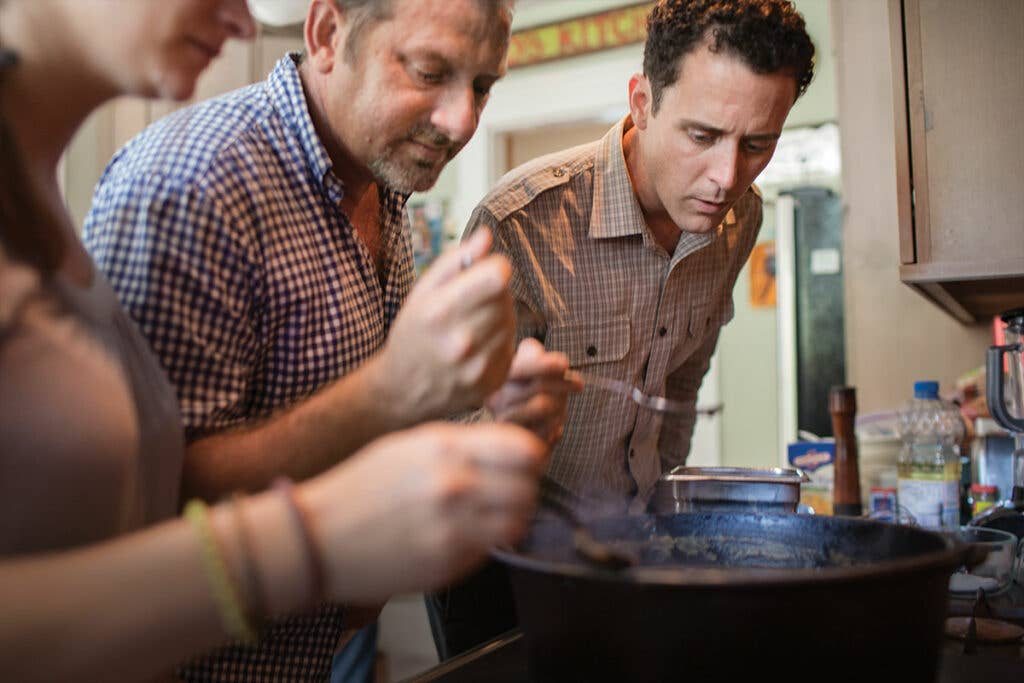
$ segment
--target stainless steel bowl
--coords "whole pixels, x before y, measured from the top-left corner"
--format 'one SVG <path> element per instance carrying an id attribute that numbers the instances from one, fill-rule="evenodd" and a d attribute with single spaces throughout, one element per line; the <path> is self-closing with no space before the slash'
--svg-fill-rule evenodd
<path id="1" fill-rule="evenodd" d="M 800 484 L 810 480 L 801 470 L 790 468 L 686 467 L 680 465 L 659 478 L 649 509 L 656 514 L 672 514 L 684 512 L 783 513 L 795 513 L 800 495 Z"/>

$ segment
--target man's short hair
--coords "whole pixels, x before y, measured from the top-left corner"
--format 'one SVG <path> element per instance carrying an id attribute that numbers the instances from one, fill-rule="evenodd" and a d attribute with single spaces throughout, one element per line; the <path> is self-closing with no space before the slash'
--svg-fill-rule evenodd
<path id="1" fill-rule="evenodd" d="M 661 0 L 652 10 L 648 18 L 643 67 L 652 89 L 652 111 L 657 113 L 663 90 L 676 82 L 683 57 L 691 52 L 706 39 L 712 52 L 721 52 L 738 57 L 756 74 L 788 73 L 795 79 L 797 97 L 803 94 L 812 80 L 815 48 L 806 30 L 804 20 L 789 0 Z"/>
<path id="2" fill-rule="evenodd" d="M 345 48 L 345 60 L 349 63 L 353 62 L 362 36 L 367 28 L 391 16 L 391 0 L 334 0 L 336 6 L 345 14 L 348 19 L 350 26 Z"/>
<path id="3" fill-rule="evenodd" d="M 392 10 L 393 0 L 334 0 L 337 7 L 348 16 L 350 22 L 349 37 L 346 42 L 345 53 L 345 60 L 353 63 L 362 36 L 369 27 L 392 16 Z M 500 10 L 505 10 L 507 20 L 511 22 L 511 14 L 516 0 L 476 0 L 480 8 L 490 16 Z"/>

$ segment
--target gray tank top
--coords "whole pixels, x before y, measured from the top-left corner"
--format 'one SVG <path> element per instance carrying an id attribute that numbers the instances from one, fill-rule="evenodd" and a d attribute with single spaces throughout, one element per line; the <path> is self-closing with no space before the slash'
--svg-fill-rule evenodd
<path id="1" fill-rule="evenodd" d="M 139 432 L 139 448 L 136 461 L 137 475 L 134 479 L 138 488 L 128 496 L 134 501 L 123 520 L 127 528 L 116 530 L 122 532 L 142 527 L 175 515 L 178 511 L 184 452 L 184 434 L 176 395 L 158 360 L 140 331 L 120 304 L 110 284 L 101 272 L 94 268 L 91 286 L 83 288 L 59 276 L 54 279 L 54 287 L 67 311 L 92 333 L 97 341 L 119 362 L 129 383 L 136 412 Z"/>

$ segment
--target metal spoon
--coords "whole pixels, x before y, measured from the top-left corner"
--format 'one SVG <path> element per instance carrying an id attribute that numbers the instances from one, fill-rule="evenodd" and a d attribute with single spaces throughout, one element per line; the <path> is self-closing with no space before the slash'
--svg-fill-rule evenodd
<path id="1" fill-rule="evenodd" d="M 543 476 L 540 483 L 540 501 L 542 506 L 558 515 L 572 527 L 574 548 L 578 554 L 592 564 L 601 568 L 616 571 L 637 565 L 639 561 L 634 555 L 609 546 L 595 539 L 572 508 L 563 502 L 562 497 L 576 498 L 573 494 L 549 477 Z"/>
<path id="2" fill-rule="evenodd" d="M 682 402 L 661 396 L 654 396 L 646 394 L 639 388 L 623 381 L 582 372 L 577 370 L 568 370 L 566 374 L 566 379 L 578 378 L 586 386 L 593 386 L 623 395 L 630 399 L 642 407 L 659 412 L 674 414 L 685 414 L 695 412 L 704 412 L 713 414 L 719 410 L 720 406 L 709 409 L 699 409 L 695 411 Z"/>

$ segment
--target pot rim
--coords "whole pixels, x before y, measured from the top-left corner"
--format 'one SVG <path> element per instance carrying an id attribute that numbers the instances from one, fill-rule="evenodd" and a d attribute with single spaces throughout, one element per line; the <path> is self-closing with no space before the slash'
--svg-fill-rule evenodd
<path id="1" fill-rule="evenodd" d="M 812 569 L 800 568 L 746 568 L 740 567 L 722 568 L 700 567 L 631 567 L 620 570 L 601 569 L 587 564 L 548 560 L 506 548 L 492 548 L 491 555 L 511 568 L 525 569 L 537 572 L 614 583 L 633 583 L 651 586 L 680 586 L 694 589 L 741 588 L 762 588 L 766 586 L 791 587 L 797 584 L 828 584 L 862 580 L 884 575 L 918 573 L 924 570 L 947 570 L 950 574 L 967 560 L 971 546 L 949 534 L 917 527 L 904 527 L 920 533 L 931 535 L 942 541 L 942 548 L 911 557 L 882 560 L 846 567 L 838 566 Z M 844 518 L 844 523 L 872 525 L 884 525 L 888 523 L 868 519 Z"/>
<path id="2" fill-rule="evenodd" d="M 678 466 L 661 476 L 659 482 L 686 481 L 712 481 L 746 483 L 798 484 L 809 482 L 810 478 L 800 468 L 769 467 L 759 468 L 749 468 L 714 466 Z"/>

